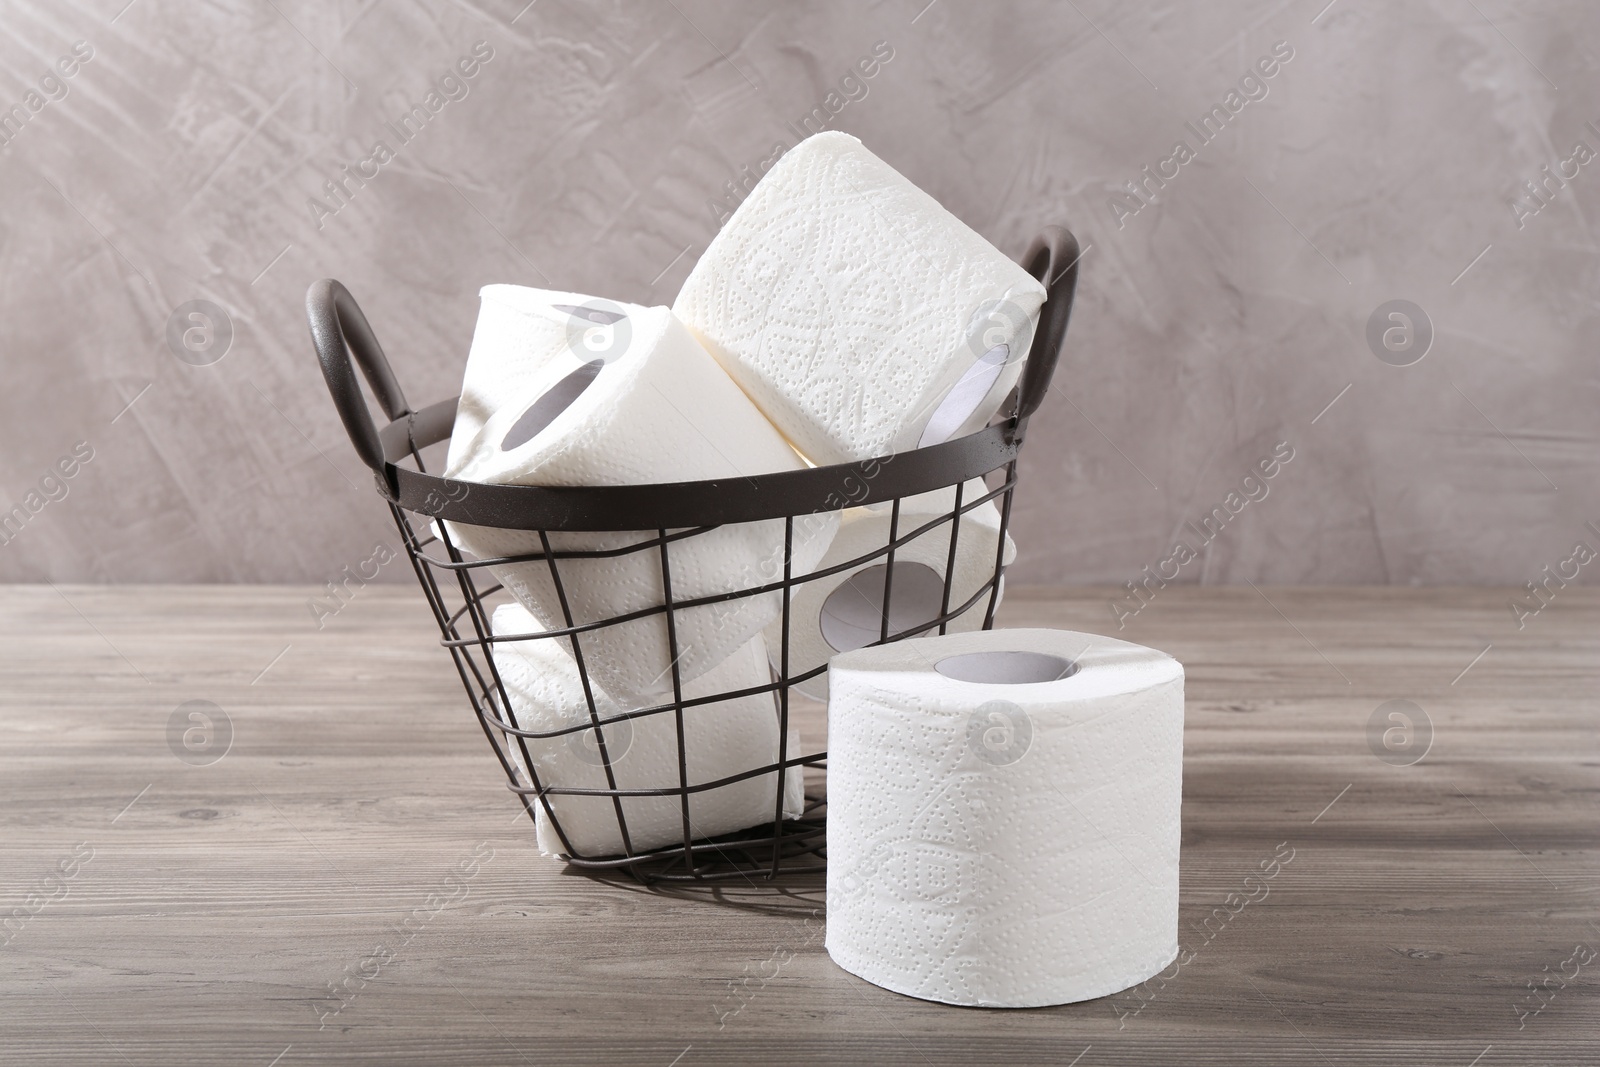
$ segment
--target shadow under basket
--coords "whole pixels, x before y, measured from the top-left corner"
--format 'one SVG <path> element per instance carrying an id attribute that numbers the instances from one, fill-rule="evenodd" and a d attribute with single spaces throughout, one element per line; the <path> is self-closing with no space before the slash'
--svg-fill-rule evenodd
<path id="1" fill-rule="evenodd" d="M 970 610 L 990 629 L 1000 589 L 1018 460 L 1026 428 L 1049 388 L 1069 320 L 1080 251 L 1070 232 L 1050 226 L 1033 242 L 1022 263 L 1048 290 L 1017 389 L 1000 421 L 968 436 L 877 459 L 735 479 L 665 484 L 558 488 L 467 483 L 427 473 L 423 452 L 450 439 L 459 397 L 415 410 L 408 404 L 365 317 L 346 288 L 331 279 L 312 284 L 306 300 L 312 337 L 330 393 L 358 455 L 373 472 L 482 730 L 530 820 L 541 810 L 563 846 L 560 857 L 576 868 L 625 871 L 644 882 L 765 878 L 824 869 L 826 752 L 790 750 L 791 704 L 802 700 L 797 688 L 827 671 L 826 664 L 791 673 L 791 602 L 802 584 L 870 566 L 879 618 L 851 643 L 865 645 L 936 634 Z M 680 657 L 676 621 L 686 609 L 756 597 L 781 597 L 781 640 L 769 642 L 770 684 L 687 698 L 674 669 L 672 690 L 648 705 L 601 715 L 581 650 L 586 633 L 646 617 L 663 616 L 672 662 Z M 491 614 L 511 597 L 489 568 L 531 563 L 547 566 L 566 625 L 517 638 L 560 641 L 575 660 L 588 708 L 588 719 L 556 730 L 521 729 L 495 661 Z M 685 760 L 685 708 L 770 693 L 778 723 L 776 760 L 731 778 L 691 784 Z M 782 572 L 717 595 L 673 598 L 673 558 L 687 542 L 722 525 L 768 520 L 783 522 Z M 562 562 L 647 553 L 661 573 L 661 604 L 575 625 L 562 582 Z M 799 574 L 792 567 L 796 520 L 824 512 L 885 503 L 890 524 L 883 545 L 851 559 Z M 669 717 L 677 729 L 678 782 L 649 789 L 618 789 L 606 736 L 652 715 Z M 695 837 L 690 820 L 692 794 L 756 776 L 776 777 L 772 817 L 744 830 L 715 837 Z M 610 798 L 623 848 L 615 855 L 589 855 L 573 848 L 551 803 L 562 795 Z M 958 537 L 969 525 L 956 519 L 992 502 L 999 512 L 999 535 L 992 567 L 975 592 L 952 603 Z M 530 746 L 575 734 L 594 745 L 608 788 L 580 788 L 541 781 Z M 639 797 L 676 797 L 682 816 L 682 840 L 650 849 L 633 848 L 624 799 Z M 950 543 L 935 606 L 918 563 L 918 583 L 903 577 L 899 587 L 928 606 L 912 612 L 896 607 L 896 553 L 913 540 L 938 537 Z M 543 551 L 489 561 L 463 555 L 443 520 L 531 533 Z M 634 533 L 626 547 L 597 551 L 552 549 L 552 533 Z M 932 516 L 923 509 L 901 521 L 902 500 L 938 490 L 953 491 L 949 507 Z M 811 771 L 800 816 L 783 813 L 786 781 Z M 376 425 L 354 371 L 359 366 L 389 423 Z"/>

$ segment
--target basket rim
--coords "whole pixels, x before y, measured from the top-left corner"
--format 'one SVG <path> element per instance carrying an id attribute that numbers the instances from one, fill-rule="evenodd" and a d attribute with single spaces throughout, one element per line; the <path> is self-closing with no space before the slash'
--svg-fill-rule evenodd
<path id="1" fill-rule="evenodd" d="M 411 512 L 473 525 L 518 530 L 609 532 L 677 529 L 780 519 L 887 501 L 949 487 L 983 476 L 1016 460 L 1028 421 L 1013 417 L 961 438 L 885 456 L 839 464 L 741 477 L 630 485 L 557 487 L 493 484 L 452 479 L 400 465 L 403 460 L 450 438 L 459 396 L 401 416 L 379 430 L 384 465 L 377 489 L 390 502 Z"/>

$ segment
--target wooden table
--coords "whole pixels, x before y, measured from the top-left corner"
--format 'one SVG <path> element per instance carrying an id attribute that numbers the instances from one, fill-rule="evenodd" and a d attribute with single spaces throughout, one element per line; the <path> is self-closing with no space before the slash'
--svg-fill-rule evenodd
<path id="1" fill-rule="evenodd" d="M 1008 1012 L 934 1006 L 874 988 L 833 966 L 822 947 L 823 892 L 816 882 L 665 894 L 570 873 L 541 856 L 474 723 L 416 590 L 370 586 L 317 630 L 306 587 L 10 587 L 0 593 L 0 919 L 0 1063 L 621 1064 L 661 1067 L 743 1063 L 938 1064 L 1434 1064 L 1450 1067 L 1597 1063 L 1597 848 L 1596 710 L 1600 687 L 1600 591 L 1569 587 L 1519 631 L 1505 590 L 1168 588 L 1118 635 L 1172 652 L 1188 666 L 1181 929 L 1192 960 L 1162 987 L 1061 1008 Z M 1000 621 L 1116 633 L 1106 590 L 1016 590 Z M 169 721 L 188 700 L 220 705 L 234 735 L 222 760 L 190 766 L 169 747 Z M 1419 763 L 1369 743 L 1369 718 L 1390 699 L 1413 700 L 1432 722 L 1432 745 Z M 1294 854 L 1259 898 L 1225 920 L 1206 921 L 1280 845 Z"/>

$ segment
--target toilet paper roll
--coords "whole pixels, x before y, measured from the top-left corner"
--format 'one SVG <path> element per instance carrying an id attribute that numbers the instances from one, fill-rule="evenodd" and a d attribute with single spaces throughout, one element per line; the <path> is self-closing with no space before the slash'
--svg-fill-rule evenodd
<path id="1" fill-rule="evenodd" d="M 526 740 L 541 785 L 567 788 L 626 789 L 678 788 L 679 780 L 677 716 L 671 710 L 600 726 L 553 738 Z M 689 785 L 702 784 L 778 762 L 779 723 L 772 693 L 767 692 L 683 709 L 684 751 Z M 523 730 L 549 731 L 592 721 L 574 661 L 556 646 L 562 639 L 497 642 L 492 657 L 511 702 L 511 724 Z M 690 795 L 691 836 L 702 838 L 772 823 L 778 775 L 770 773 Z M 614 800 L 607 796 L 551 795 L 546 798 L 574 851 L 586 859 L 620 854 L 625 851 Z M 634 853 L 683 841 L 681 799 L 677 795 L 620 799 Z M 685 699 L 770 684 L 766 650 L 760 635 L 685 688 Z M 496 609 L 491 624 L 496 636 L 530 633 L 538 628 L 522 606 L 508 603 Z M 542 804 L 534 800 L 538 847 L 549 856 L 567 852 Z M 797 818 L 803 811 L 803 768 L 791 767 L 785 773 L 784 817 Z M 596 710 L 602 722 L 631 709 L 597 692 Z M 508 747 L 527 785 L 532 783 L 515 740 Z M 599 740 L 603 738 L 616 783 L 608 785 Z M 801 754 L 799 736 L 791 730 L 787 747 L 790 757 Z"/>
<path id="2" fill-rule="evenodd" d="M 621 305 L 581 294 L 494 283 L 480 289 L 480 308 L 469 353 L 447 458 L 447 470 L 461 466 L 482 427 L 496 410 L 525 392 L 536 374 L 551 361 L 574 351 L 603 358 L 618 340 L 614 327 L 625 311 Z"/>
<path id="3" fill-rule="evenodd" d="M 789 677 L 794 677 L 826 663 L 833 656 L 880 640 L 887 561 L 882 555 L 866 563 L 795 587 L 790 604 Z M 890 634 L 905 632 L 940 616 L 949 557 L 950 524 L 946 521 L 896 549 L 890 596 Z M 952 611 L 972 597 L 994 573 L 1001 513 L 990 501 L 962 515 L 949 605 Z M 825 570 L 885 546 L 890 540 L 892 502 L 846 510 L 838 533 L 816 569 Z M 903 536 L 954 509 L 955 489 L 951 487 L 902 499 L 897 534 Z M 987 595 L 947 623 L 948 633 L 981 629 L 988 605 Z M 826 701 L 828 694 L 826 671 L 794 687 L 807 696 Z M 768 624 L 766 638 L 776 666 L 781 664 L 782 617 Z M 981 479 L 973 479 L 963 486 L 963 505 L 989 493 Z M 1003 566 L 1015 561 L 1016 547 L 1007 534 Z"/>
<path id="4" fill-rule="evenodd" d="M 596 301 L 574 306 L 575 295 L 492 285 L 487 291 L 445 475 L 463 481 L 552 486 L 619 485 L 745 476 L 804 467 L 801 459 L 669 310 Z M 560 593 L 545 560 L 491 567 L 493 573 L 547 630 L 565 627 L 560 591 L 578 626 L 664 603 L 660 549 L 652 547 L 611 557 L 559 560 Z M 775 580 L 783 574 L 784 521 L 777 519 L 721 527 L 674 541 L 668 548 L 674 601 L 727 592 Z M 630 702 L 671 691 L 673 662 L 663 613 L 583 633 L 578 639 L 590 677 L 612 696 Z M 781 608 L 781 594 L 769 594 L 675 611 L 680 678 L 695 679 L 751 640 Z M 539 533 L 451 522 L 445 525 L 459 546 L 483 560 L 541 552 Z M 837 526 L 836 512 L 798 517 L 794 522 L 793 565 L 810 569 L 822 555 Z M 617 533 L 551 532 L 554 551 L 613 551 L 660 536 L 654 530 Z"/>
<path id="5" fill-rule="evenodd" d="M 673 306 L 751 398 L 800 451 L 819 466 L 885 455 L 971 433 L 987 424 L 1019 377 L 1046 290 L 1038 281 L 848 134 L 829 130 L 806 139 L 776 162 L 724 225 L 691 272 Z"/>
<path id="6" fill-rule="evenodd" d="M 917 639 L 844 653 L 830 663 L 827 949 L 837 964 L 868 981 L 910 996 L 954 1004 L 1011 1007 L 1058 1004 L 1105 996 L 1150 978 L 1176 958 L 1182 757 L 1183 670 L 1166 654 L 1110 638 L 1063 631 L 1017 628 Z"/>

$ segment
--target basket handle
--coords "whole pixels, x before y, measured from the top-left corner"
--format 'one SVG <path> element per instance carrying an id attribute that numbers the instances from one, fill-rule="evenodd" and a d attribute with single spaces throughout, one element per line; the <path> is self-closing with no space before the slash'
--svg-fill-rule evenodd
<path id="1" fill-rule="evenodd" d="M 1047 298 L 1041 310 L 1040 321 L 1025 364 L 1018 392 L 1017 420 L 1025 420 L 1037 410 L 1044 400 L 1062 348 L 1073 304 L 1080 252 L 1076 239 L 1068 230 L 1057 226 L 1050 226 L 1043 229 L 1031 244 L 1022 261 L 1023 267 L 1047 286 Z"/>
<path id="2" fill-rule="evenodd" d="M 364 313 L 344 285 L 332 278 L 313 282 L 306 294 L 306 310 L 313 342 L 330 393 L 355 450 L 364 463 L 382 478 L 385 459 L 379 434 L 352 366 L 352 354 L 390 422 L 412 413 Z"/>

